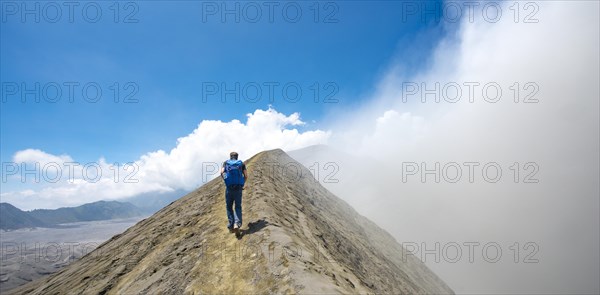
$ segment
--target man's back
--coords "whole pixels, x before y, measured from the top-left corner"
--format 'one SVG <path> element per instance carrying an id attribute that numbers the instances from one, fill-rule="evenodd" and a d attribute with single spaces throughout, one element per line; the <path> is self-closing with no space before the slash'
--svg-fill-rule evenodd
<path id="1" fill-rule="evenodd" d="M 242 192 L 247 176 L 246 167 L 242 160 L 238 160 L 238 155 L 235 151 L 230 154 L 230 159 L 224 162 L 220 172 L 226 184 L 226 192 L 225 196 L 227 216 L 228 218 L 228 224 L 227 228 L 231 231 L 236 233 L 236 237 L 240 233 L 239 231 L 242 226 Z"/>

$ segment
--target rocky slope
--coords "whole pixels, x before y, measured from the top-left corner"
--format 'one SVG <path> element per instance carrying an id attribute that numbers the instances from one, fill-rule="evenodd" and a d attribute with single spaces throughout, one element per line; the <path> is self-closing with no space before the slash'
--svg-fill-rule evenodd
<path id="1" fill-rule="evenodd" d="M 309 171 L 280 150 L 261 152 L 246 162 L 249 172 L 249 179 L 244 194 L 244 221 L 243 234 L 239 239 L 227 231 L 224 201 L 224 186 L 221 179 L 217 178 L 185 196 L 103 244 L 94 251 L 55 274 L 16 289 L 13 293 L 46 294 L 137 294 L 141 293 L 168 294 L 304 293 L 308 294 L 341 293 L 413 294 L 418 293 L 453 293 L 451 289 L 414 256 L 403 257 L 404 249 L 387 233 L 352 209 L 349 205 L 326 190 L 313 178 Z"/>

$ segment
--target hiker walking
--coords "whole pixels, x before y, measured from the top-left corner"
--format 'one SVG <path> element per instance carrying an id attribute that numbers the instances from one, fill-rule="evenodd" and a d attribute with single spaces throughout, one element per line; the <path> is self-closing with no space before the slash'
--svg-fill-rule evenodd
<path id="1" fill-rule="evenodd" d="M 228 221 L 228 229 L 232 232 L 238 233 L 242 225 L 242 191 L 247 178 L 246 165 L 240 160 L 238 160 L 238 152 L 230 152 L 230 159 L 224 162 L 220 172 L 226 184 L 226 192 L 225 196 Z M 235 203 L 235 213 L 233 207 Z"/>

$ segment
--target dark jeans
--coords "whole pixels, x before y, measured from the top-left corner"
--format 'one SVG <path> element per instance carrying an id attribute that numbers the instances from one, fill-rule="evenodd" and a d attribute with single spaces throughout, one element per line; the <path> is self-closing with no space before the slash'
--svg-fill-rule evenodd
<path id="1" fill-rule="evenodd" d="M 228 221 L 228 227 L 232 227 L 234 224 L 234 222 L 240 226 L 241 226 L 242 222 L 242 186 L 231 186 L 227 187 L 225 196 L 226 202 L 226 206 Z M 235 202 L 235 214 L 233 208 Z"/>

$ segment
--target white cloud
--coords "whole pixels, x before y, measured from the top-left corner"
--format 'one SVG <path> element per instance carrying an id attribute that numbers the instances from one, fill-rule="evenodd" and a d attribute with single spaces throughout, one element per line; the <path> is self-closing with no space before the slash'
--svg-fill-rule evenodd
<path id="1" fill-rule="evenodd" d="M 423 117 L 412 115 L 409 111 L 401 114 L 395 110 L 386 110 L 381 116 L 376 118 L 374 131 L 365 135 L 362 141 L 362 146 L 358 153 L 368 154 L 375 150 L 379 151 L 381 155 L 393 155 L 400 145 L 406 146 L 415 144 L 423 135 L 426 131 L 426 123 Z M 391 145 L 382 143 L 387 143 L 394 140 L 397 143 Z"/>
<path id="2" fill-rule="evenodd" d="M 216 120 L 203 120 L 190 135 L 179 138 L 175 147 L 169 151 L 158 150 L 141 155 L 127 170 L 109 164 L 102 158 L 92 165 L 84 166 L 86 162 L 76 165 L 72 164 L 72 172 L 65 163 L 75 161 L 67 155 L 55 156 L 39 150 L 29 149 L 17 152 L 14 156 L 15 163 L 40 163 L 40 168 L 49 163 L 58 163 L 62 170 L 62 175 L 56 183 L 49 183 L 47 179 L 53 179 L 57 176 L 54 169 L 39 172 L 40 184 L 35 184 L 32 176 L 28 176 L 28 181 L 37 189 L 2 193 L 2 201 L 11 203 L 22 209 L 45 208 L 54 208 L 62 206 L 72 206 L 103 199 L 118 199 L 132 196 L 142 193 L 171 191 L 177 189 L 191 190 L 216 176 L 215 170 L 227 158 L 230 151 L 237 151 L 243 160 L 259 152 L 268 149 L 281 148 L 286 150 L 300 148 L 311 145 L 326 143 L 331 132 L 319 130 L 299 131 L 292 127 L 304 125 L 297 112 L 287 116 L 271 108 L 266 110 L 257 109 L 254 113 L 247 114 L 247 119 L 245 123 L 235 120 L 224 122 Z M 96 171 L 101 171 L 101 177 L 97 177 Z M 10 181 L 21 181 L 10 177 Z"/>
<path id="3" fill-rule="evenodd" d="M 38 149 L 25 149 L 27 150 L 17 151 L 13 157 L 13 161 L 16 163 L 38 163 L 42 166 L 49 163 L 57 163 L 70 162 L 74 160 L 68 155 L 63 155 L 57 156 L 50 154 L 44 152 Z"/>
<path id="4" fill-rule="evenodd" d="M 369 104 L 358 112 L 338 118 L 330 143 L 338 149 L 377 159 L 400 169 L 402 162 L 426 163 L 431 170 L 435 163 L 498 162 L 503 170 L 502 182 L 494 183 L 484 181 L 479 169 L 474 183 L 466 182 L 466 167 L 460 183 L 434 182 L 431 174 L 426 183 L 421 183 L 421 172 L 404 183 L 400 182 L 400 172 L 361 173 L 361 181 L 347 183 L 342 196 L 369 217 L 385 227 L 401 241 L 427 242 L 431 249 L 435 243 L 477 241 L 481 243 L 498 242 L 503 246 L 503 260 L 499 263 L 487 263 L 479 252 L 477 263 L 467 263 L 465 251 L 461 263 L 433 263 L 430 255 L 428 264 L 460 293 L 598 293 L 599 264 L 599 166 L 599 35 L 598 2 L 537 1 L 539 24 L 514 23 L 508 7 L 516 2 L 505 2 L 502 7 L 506 13 L 499 23 L 463 22 L 456 35 L 441 42 L 434 55 L 431 69 L 408 78 L 396 72 L 403 67 L 394 65 Z M 440 88 L 454 81 L 463 87 L 462 99 L 455 103 L 446 102 L 438 92 L 439 104 L 431 94 L 426 103 L 420 102 L 420 92 L 402 103 L 402 86 L 404 82 L 425 82 L 429 90 L 439 81 Z M 521 246 L 529 241 L 538 243 L 540 264 L 525 264 L 512 262 L 514 252 L 507 248 L 517 241 Z M 487 103 L 480 89 L 491 81 L 502 87 L 502 99 L 496 103 Z M 538 103 L 524 104 L 523 99 L 533 88 L 523 88 L 529 81 L 539 86 Z M 523 183 L 523 178 L 534 170 L 523 166 L 526 162 L 535 162 L 540 170 L 534 175 L 540 183 Z M 480 82 L 470 104 L 464 82 Z M 514 103 L 514 92 L 510 88 L 516 82 L 520 83 L 520 103 Z M 514 171 L 510 168 L 515 162 L 520 162 L 519 184 L 513 181 Z M 365 183 L 385 183 L 370 191 L 365 193 Z M 380 177 L 394 178 L 386 181 Z"/>

